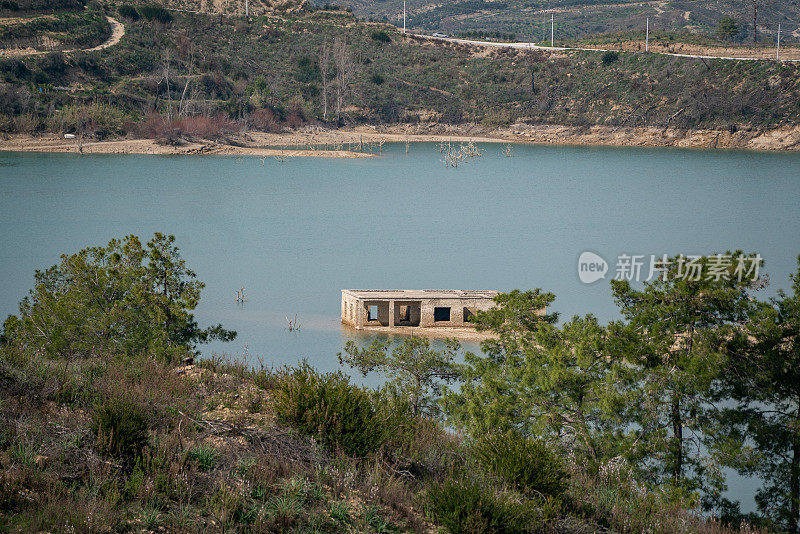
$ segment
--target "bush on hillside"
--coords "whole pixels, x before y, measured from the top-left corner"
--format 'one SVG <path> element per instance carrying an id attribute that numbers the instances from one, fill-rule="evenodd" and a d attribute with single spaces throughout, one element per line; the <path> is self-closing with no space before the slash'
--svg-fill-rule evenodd
<path id="1" fill-rule="evenodd" d="M 320 78 L 320 72 L 318 63 L 308 56 L 301 56 L 297 62 L 298 70 L 294 76 L 295 80 L 303 83 L 307 83 L 321 79 Z"/>
<path id="2" fill-rule="evenodd" d="M 188 459 L 196 463 L 200 470 L 206 471 L 214 469 L 218 463 L 220 454 L 218 450 L 211 446 L 203 445 L 199 445 L 187 451 L 187 459 Z"/>
<path id="3" fill-rule="evenodd" d="M 99 102 L 88 104 L 73 104 L 63 109 L 51 119 L 50 124 L 51 129 L 69 133 L 93 136 L 100 139 L 124 133 L 127 116 L 125 112 L 115 106 Z"/>
<path id="4" fill-rule="evenodd" d="M 306 120 L 302 104 L 298 102 L 292 102 L 289 106 L 285 118 L 287 126 L 294 129 L 300 128 Z"/>
<path id="5" fill-rule="evenodd" d="M 391 38 L 389 34 L 384 30 L 375 30 L 370 35 L 373 40 L 383 43 L 391 42 Z"/>
<path id="6" fill-rule="evenodd" d="M 131 21 L 136 21 L 140 19 L 140 15 L 135 6 L 128 4 L 123 4 L 118 8 L 118 12 L 120 16 L 127 19 Z"/>
<path id="7" fill-rule="evenodd" d="M 351 384 L 348 377 L 341 372 L 321 374 L 305 363 L 295 369 L 283 371 L 280 377 L 275 408 L 279 423 L 291 425 L 307 435 L 318 435 L 326 446 L 333 450 L 338 449 L 351 456 L 364 456 L 378 449 L 388 435 L 386 420 L 374 406 L 368 392 Z"/>
<path id="8" fill-rule="evenodd" d="M 273 110 L 269 108 L 260 108 L 255 110 L 248 116 L 247 121 L 248 126 L 256 130 L 270 132 L 275 132 L 280 130 L 280 124 L 278 118 Z"/>
<path id="9" fill-rule="evenodd" d="M 138 14 L 144 19 L 148 21 L 157 21 L 165 24 L 171 22 L 172 16 L 168 10 L 158 5 L 143 5 L 138 8 Z"/>
<path id="10" fill-rule="evenodd" d="M 604 66 L 607 66 L 619 60 L 619 56 L 618 52 L 614 51 L 607 51 L 602 55 L 601 60 Z"/>
<path id="11" fill-rule="evenodd" d="M 740 32 L 736 20 L 732 17 L 724 16 L 720 19 L 716 34 L 719 38 L 725 40 L 733 40 Z"/>
<path id="12" fill-rule="evenodd" d="M 560 498 L 567 489 L 568 474 L 560 457 L 543 442 L 512 431 L 505 433 L 495 433 L 481 439 L 474 445 L 474 452 L 479 461 L 507 483 L 526 493 L 533 493 Z"/>
<path id="13" fill-rule="evenodd" d="M 172 124 L 183 136 L 192 138 L 211 139 L 217 139 L 240 129 L 240 125 L 224 114 L 219 113 L 212 115 L 204 115 L 190 116 L 179 119 L 173 120 Z"/>
<path id="14" fill-rule="evenodd" d="M 224 114 L 188 116 L 171 120 L 157 113 L 150 113 L 142 120 L 129 127 L 139 136 L 163 141 L 167 141 L 171 144 L 179 144 L 182 138 L 195 139 L 218 139 L 240 130 L 241 125 Z"/>
<path id="15" fill-rule="evenodd" d="M 440 485 L 434 485 L 429 488 L 426 495 L 426 507 L 429 518 L 452 534 L 515 533 L 540 532 L 544 526 L 542 518 L 532 503 L 521 503 L 494 493 L 492 489 L 474 481 L 449 479 Z"/>
<path id="16" fill-rule="evenodd" d="M 125 459 L 132 460 L 139 456 L 147 443 L 148 419 L 142 407 L 129 400 L 120 397 L 116 397 L 105 401 L 96 408 L 93 416 L 91 429 L 95 434 L 100 452 Z"/>

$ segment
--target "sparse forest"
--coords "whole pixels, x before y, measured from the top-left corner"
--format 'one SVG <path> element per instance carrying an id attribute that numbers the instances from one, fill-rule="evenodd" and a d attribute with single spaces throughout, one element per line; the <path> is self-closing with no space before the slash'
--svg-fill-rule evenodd
<path id="1" fill-rule="evenodd" d="M 555 23 L 556 39 L 561 42 L 579 40 L 605 33 L 644 32 L 646 19 L 650 18 L 651 30 L 676 33 L 684 36 L 713 37 L 721 19 L 728 18 L 737 22 L 736 42 L 774 42 L 778 23 L 784 23 L 784 30 L 791 28 L 786 34 L 787 42 L 797 42 L 797 37 L 790 34 L 800 23 L 800 7 L 792 1 L 784 2 L 757 0 L 716 0 L 709 2 L 694 0 L 675 0 L 657 3 L 649 2 L 590 0 L 509 0 L 498 1 L 476 0 L 459 0 L 446 3 L 423 1 L 408 4 L 408 25 L 428 32 L 441 31 L 456 34 L 471 32 L 515 34 L 520 40 L 541 42 L 549 41 L 552 15 Z M 355 13 L 366 18 L 402 25 L 402 3 L 395 0 L 347 0 L 343 5 L 352 6 Z"/>
<path id="2" fill-rule="evenodd" d="M 794 125 L 800 115 L 798 65 L 761 62 L 708 61 L 620 52 L 616 61 L 607 62 L 602 53 L 582 52 L 554 55 L 539 51 L 482 49 L 450 43 L 438 44 L 400 34 L 394 27 L 360 21 L 344 10 L 305 7 L 298 11 L 276 11 L 247 20 L 243 17 L 169 11 L 156 7 L 92 2 L 76 20 L 72 14 L 57 15 L 64 24 L 104 23 L 102 14 L 119 18 L 127 30 L 119 44 L 101 51 L 0 57 L 0 131 L 11 133 L 73 133 L 96 139 L 125 135 L 158 139 L 165 143 L 179 143 L 182 138 L 226 139 L 251 130 L 280 131 L 309 124 L 340 125 L 411 123 L 478 124 L 491 128 L 519 123 L 575 126 L 709 128 L 734 132 Z"/>

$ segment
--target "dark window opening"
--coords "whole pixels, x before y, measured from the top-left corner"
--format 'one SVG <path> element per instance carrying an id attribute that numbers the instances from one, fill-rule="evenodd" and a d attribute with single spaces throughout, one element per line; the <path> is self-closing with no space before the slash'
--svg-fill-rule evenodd
<path id="1" fill-rule="evenodd" d="M 374 321 L 378 320 L 378 306 L 376 305 L 370 305 L 368 309 L 368 321 Z"/>
<path id="2" fill-rule="evenodd" d="M 465 307 L 463 309 L 463 321 L 466 323 L 470 321 L 470 318 L 474 317 L 475 313 L 476 312 L 472 309 Z"/>
<path id="3" fill-rule="evenodd" d="M 451 307 L 434 307 L 434 322 L 446 321 L 450 321 L 450 317 Z"/>

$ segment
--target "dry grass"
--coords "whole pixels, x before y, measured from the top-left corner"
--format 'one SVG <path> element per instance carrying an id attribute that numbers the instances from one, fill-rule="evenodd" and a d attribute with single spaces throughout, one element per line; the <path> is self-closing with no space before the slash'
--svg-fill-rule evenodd
<path id="1" fill-rule="evenodd" d="M 220 357 L 178 370 L 147 358 L 123 361 L 112 358 L 82 359 L 67 363 L 18 356 L 11 358 L 7 353 L 0 359 L 0 529 L 12 531 L 60 531 L 99 532 L 121 530 L 182 532 L 236 530 L 259 532 L 311 531 L 324 532 L 429 532 L 436 529 L 424 516 L 426 488 L 464 473 L 480 473 L 467 444 L 432 421 L 397 417 L 392 435 L 378 452 L 363 458 L 352 458 L 325 450 L 317 440 L 276 424 L 272 406 L 275 390 L 287 374 L 264 368 L 254 369 L 243 362 Z M 571 503 L 547 528 L 559 532 L 591 532 L 607 528 L 616 532 L 734 532 L 719 524 L 692 515 L 652 493 L 641 490 L 620 470 L 606 469 L 596 478 L 575 469 L 570 489 Z M 103 453 L 90 426 L 94 411 L 107 397 L 133 398 L 148 415 L 147 445 L 131 461 Z M 498 499 L 509 491 L 498 486 Z"/>

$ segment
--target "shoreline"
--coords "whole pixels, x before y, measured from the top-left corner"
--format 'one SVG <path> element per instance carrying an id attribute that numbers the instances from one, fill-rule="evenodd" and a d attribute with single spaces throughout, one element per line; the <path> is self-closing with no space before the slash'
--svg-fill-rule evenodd
<path id="1" fill-rule="evenodd" d="M 372 157 L 380 154 L 383 143 L 452 142 L 498 143 L 540 145 L 673 147 L 688 148 L 787 151 L 800 151 L 800 125 L 768 129 L 749 128 L 740 130 L 684 129 L 653 127 L 631 127 L 540 125 L 518 124 L 498 128 L 479 125 L 447 125 L 435 123 L 420 123 L 383 126 L 364 125 L 346 129 L 328 129 L 311 125 L 295 131 L 277 133 L 249 132 L 230 137 L 229 144 L 211 140 L 192 140 L 176 146 L 158 144 L 152 139 L 121 138 L 99 141 L 82 141 L 52 134 L 38 137 L 14 134 L 0 140 L 0 151 L 100 154 L 205 155 L 228 155 L 270 157 L 281 160 L 296 157 Z"/>
<path id="2" fill-rule="evenodd" d="M 620 146 L 740 149 L 752 150 L 791 151 L 800 150 L 800 125 L 785 126 L 773 129 L 758 129 L 754 128 L 737 130 L 687 129 L 651 127 L 570 126 L 547 124 L 534 125 L 518 123 L 503 127 L 491 127 L 475 124 L 451 125 L 432 123 L 417 123 L 413 124 L 399 124 L 381 127 L 366 125 L 340 130 L 328 130 L 315 126 L 308 126 L 295 132 L 278 134 L 266 133 L 251 134 L 259 136 L 264 144 L 293 144 L 299 146 L 377 142 L 452 142 L 501 143 L 537 145 Z"/>
<path id="3" fill-rule="evenodd" d="M 278 143 L 272 148 L 256 145 L 241 145 L 237 139 L 237 145 L 227 144 L 211 140 L 187 141 L 180 145 L 162 145 L 151 139 L 135 139 L 121 138 L 109 140 L 81 142 L 77 139 L 66 139 L 52 135 L 37 137 L 22 135 L 13 135 L 6 139 L 0 140 L 0 151 L 19 152 L 102 154 L 174 155 L 216 155 L 251 156 L 267 158 L 320 157 L 340 158 L 345 157 L 371 157 L 372 154 L 353 152 L 342 150 L 321 150 L 292 148 L 284 149 Z"/>
<path id="4" fill-rule="evenodd" d="M 373 326 L 358 328 L 342 323 L 342 330 L 348 333 L 357 335 L 380 334 L 396 336 L 411 337 L 417 336 L 438 339 L 454 338 L 460 341 L 474 342 L 478 343 L 490 339 L 496 338 L 496 335 L 490 332 L 479 332 L 475 328 L 465 327 L 407 327 L 397 326 L 391 327 L 377 326 Z"/>

